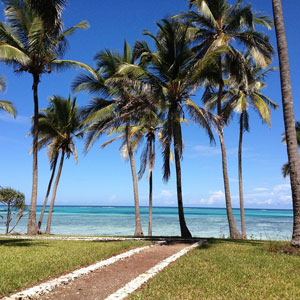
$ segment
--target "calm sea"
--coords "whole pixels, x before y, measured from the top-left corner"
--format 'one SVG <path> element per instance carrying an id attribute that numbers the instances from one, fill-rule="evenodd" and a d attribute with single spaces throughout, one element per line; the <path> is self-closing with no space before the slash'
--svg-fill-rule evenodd
<path id="1" fill-rule="evenodd" d="M 134 232 L 135 219 L 134 214 L 134 207 L 115 207 L 101 206 L 97 207 L 81 206 L 55 206 L 54 211 L 52 225 L 52 234 L 86 235 L 132 235 Z M 282 239 L 286 240 L 291 238 L 292 230 L 292 210 L 249 209 L 245 209 L 247 233 L 249 238 L 266 239 Z M 186 222 L 193 236 L 202 237 L 228 237 L 228 229 L 226 211 L 224 208 L 185 208 L 185 212 Z M 180 231 L 177 212 L 177 208 L 169 207 L 155 207 L 153 210 L 153 235 L 159 235 L 180 236 Z M 147 234 L 148 218 L 148 207 L 141 207 L 141 216 L 144 233 Z M 27 224 L 27 213 L 16 228 L 15 231 L 21 233 L 25 233 Z M 240 217 L 238 209 L 234 209 L 235 218 L 239 227 L 240 225 Z M 4 224 L 0 217 L 0 232 L 4 233 Z M 0 207 L 0 214 L 5 214 L 4 207 Z M 39 205 L 37 209 L 39 215 L 41 208 Z M 47 214 L 45 214 L 45 223 L 47 218 Z"/>

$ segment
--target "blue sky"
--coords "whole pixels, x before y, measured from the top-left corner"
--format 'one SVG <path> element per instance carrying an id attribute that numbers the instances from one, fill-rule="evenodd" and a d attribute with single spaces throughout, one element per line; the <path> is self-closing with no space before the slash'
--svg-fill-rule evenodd
<path id="1" fill-rule="evenodd" d="M 183 0 L 159 0 L 147 1 L 143 0 L 117 1 L 101 0 L 84 1 L 72 0 L 63 15 L 66 28 L 86 19 L 91 27 L 87 30 L 79 31 L 69 39 L 69 49 L 64 58 L 78 60 L 92 65 L 95 53 L 105 48 L 122 49 L 125 38 L 132 46 L 136 39 L 144 39 L 142 32 L 147 29 L 154 33 L 158 30 L 154 23 L 162 18 L 187 10 L 187 2 Z M 265 94 L 280 105 L 280 109 L 272 112 L 272 130 L 258 119 L 254 111 L 250 111 L 250 133 L 245 133 L 243 159 L 245 203 L 245 207 L 282 208 L 291 208 L 289 180 L 283 179 L 281 173 L 281 165 L 287 161 L 286 146 L 281 143 L 281 135 L 284 130 L 282 114 L 279 70 L 268 77 Z M 62 205 L 133 205 L 132 183 L 129 163 L 122 160 L 118 144 L 112 145 L 103 150 L 99 149 L 101 142 L 105 142 L 105 137 L 96 143 L 87 155 L 83 154 L 83 141 L 77 141 L 79 160 L 77 166 L 72 158 L 66 160 L 58 190 L 56 203 Z M 0 113 L 0 140 L 1 150 L 0 161 L 1 165 L 0 182 L 1 186 L 11 186 L 25 193 L 27 203 L 30 202 L 32 175 L 32 156 L 27 153 L 31 147 L 31 138 L 26 138 L 30 128 L 30 118 L 33 112 L 32 79 L 28 74 L 16 75 L 10 67 L 1 64 L 0 74 L 6 77 L 9 88 L 0 97 L 13 102 L 19 111 L 16 121 L 4 113 Z M 218 144 L 214 147 L 210 147 L 209 142 L 202 129 L 195 126 L 191 123 L 183 128 L 185 149 L 182 164 L 182 175 L 184 206 L 224 207 L 224 199 L 220 149 Z M 300 107 L 298 101 L 300 94 L 299 77 L 300 27 L 295 25 L 300 7 L 300 1 L 284 1 L 283 5 L 289 49 L 295 111 L 296 119 L 300 120 Z M 70 70 L 62 73 L 45 74 L 42 78 L 39 91 L 40 107 L 44 109 L 47 105 L 47 98 L 55 94 L 67 97 L 70 93 L 70 85 L 78 71 Z M 237 155 L 238 139 L 237 117 L 225 131 L 225 135 L 228 154 L 228 164 L 233 206 L 238 207 Z M 168 184 L 162 182 L 161 161 L 158 152 L 154 177 L 154 206 L 176 206 L 175 170 L 173 165 L 171 178 Z M 50 169 L 45 151 L 40 151 L 39 156 L 39 174 L 38 203 L 42 203 L 50 175 Z M 266 1 L 252 0 L 253 9 L 272 15 L 271 0 Z M 148 184 L 145 176 L 139 183 L 140 205 L 147 205 Z M 81 93 L 77 95 L 78 103 L 85 106 L 88 102 L 89 95 Z M 275 33 L 273 29 L 267 32 L 271 37 L 272 45 L 276 46 Z M 278 67 L 278 61 L 276 56 L 273 65 Z M 199 94 L 194 100 L 200 105 Z M 139 154 L 135 159 L 139 166 Z"/>

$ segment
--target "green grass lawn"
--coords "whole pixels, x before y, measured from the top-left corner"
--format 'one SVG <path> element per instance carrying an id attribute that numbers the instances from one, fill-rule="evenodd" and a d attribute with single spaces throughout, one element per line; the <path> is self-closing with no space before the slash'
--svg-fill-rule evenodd
<path id="1" fill-rule="evenodd" d="M 267 251 L 271 246 L 270 242 L 254 241 L 241 241 L 235 242 L 227 240 L 210 239 L 208 243 L 199 248 L 192 251 L 164 270 L 158 276 L 142 289 L 131 296 L 127 299 L 134 300 L 140 299 L 155 300 L 254 300 L 281 300 L 285 299 L 294 300 L 300 300 L 300 257 L 283 254 L 272 253 Z"/>
<path id="2" fill-rule="evenodd" d="M 73 241 L 51 240 L 29 240 L 0 238 L 0 297 L 4 295 L 31 285 L 35 283 L 70 271 L 85 265 L 104 259 L 120 252 L 123 250 L 144 245 L 150 243 L 137 241 L 115 241 L 111 242 L 89 241 Z"/>

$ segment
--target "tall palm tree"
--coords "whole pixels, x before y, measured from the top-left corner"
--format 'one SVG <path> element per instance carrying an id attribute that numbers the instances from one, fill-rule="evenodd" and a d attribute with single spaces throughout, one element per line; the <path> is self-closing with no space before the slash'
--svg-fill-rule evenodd
<path id="1" fill-rule="evenodd" d="M 73 88 L 75 92 L 86 90 L 90 93 L 99 93 L 105 96 L 107 100 L 100 98 L 94 98 L 86 111 L 86 119 L 85 123 L 90 125 L 86 130 L 88 133 L 87 137 L 86 150 L 89 150 L 96 139 L 100 137 L 103 133 L 117 128 L 124 124 L 125 127 L 125 139 L 130 163 L 133 182 L 136 224 L 135 229 L 135 235 L 139 236 L 143 235 L 140 217 L 137 177 L 133 151 L 131 141 L 132 134 L 131 132 L 132 124 L 148 109 L 149 101 L 153 101 L 153 95 L 150 100 L 149 86 L 135 80 L 117 74 L 119 66 L 124 63 L 131 64 L 138 64 L 136 54 L 131 48 L 125 40 L 123 53 L 107 50 L 99 52 L 95 58 L 98 68 L 87 75 L 81 75 L 73 82 Z"/>
<path id="2" fill-rule="evenodd" d="M 15 108 L 10 101 L 0 100 L 0 110 L 3 110 L 7 112 L 15 118 L 16 116 L 16 110 Z M 6 82 L 4 77 L 0 76 L 0 92 L 1 92 L 5 91 L 6 87 Z"/>
<path id="3" fill-rule="evenodd" d="M 136 125 L 133 125 L 133 141 L 134 145 L 139 145 L 145 136 L 146 141 L 143 148 L 140 159 L 140 168 L 138 174 L 139 181 L 142 178 L 148 166 L 148 175 L 147 177 L 149 181 L 149 206 L 148 229 L 148 236 L 152 236 L 152 217 L 153 195 L 153 171 L 155 163 L 156 151 L 156 133 L 161 134 L 158 130 L 160 130 L 162 126 L 159 116 L 155 110 L 152 110 L 147 113 L 140 119 Z"/>
<path id="4" fill-rule="evenodd" d="M 60 153 L 55 153 L 54 159 L 53 157 L 51 157 L 50 162 L 50 168 L 52 172 L 51 173 L 50 179 L 48 185 L 46 195 L 44 200 L 42 209 L 40 215 L 38 223 L 38 228 L 40 233 L 44 215 L 48 201 L 49 196 L 50 194 L 53 181 L 55 173 L 58 160 L 58 154 Z"/>
<path id="5" fill-rule="evenodd" d="M 182 237 L 187 238 L 192 236 L 186 224 L 184 215 L 182 194 L 181 175 L 181 161 L 183 154 L 183 144 L 181 126 L 181 120 L 184 115 L 184 111 L 188 112 L 191 118 L 198 124 L 205 129 L 208 134 L 211 141 L 213 141 L 213 136 L 209 122 L 209 113 L 199 107 L 192 101 L 191 97 L 196 83 L 193 79 L 197 67 L 199 69 L 203 62 L 199 62 L 196 68 L 193 63 L 194 55 L 189 46 L 189 36 L 187 31 L 187 27 L 182 27 L 180 23 L 173 20 L 163 20 L 158 24 L 159 30 L 157 37 L 147 31 L 144 34 L 150 37 L 154 41 L 156 48 L 156 52 L 151 51 L 146 42 L 139 42 L 136 47 L 137 53 L 144 59 L 150 61 L 150 67 L 146 70 L 140 67 L 127 64 L 123 64 L 119 71 L 122 73 L 134 74 L 136 76 L 144 76 L 154 86 L 160 91 L 161 110 L 163 114 L 164 126 L 163 124 L 161 143 L 162 141 L 163 169 L 163 180 L 168 181 L 170 174 L 170 151 L 173 142 L 177 184 L 177 195 L 179 220 Z"/>
<path id="6" fill-rule="evenodd" d="M 60 154 L 61 156 L 59 166 L 52 192 L 52 197 L 49 209 L 46 234 L 50 234 L 53 209 L 55 201 L 57 189 L 60 178 L 65 157 L 68 158 L 73 155 L 77 164 L 78 158 L 74 140 L 74 138 L 83 136 L 80 132 L 82 127 L 79 109 L 76 103 L 76 97 L 72 101 L 70 97 L 66 99 L 55 95 L 54 97 L 49 99 L 50 103 L 47 109 L 41 110 L 39 117 L 39 147 L 48 146 L 48 154 L 50 162 L 55 165 Z"/>
<path id="7" fill-rule="evenodd" d="M 295 121 L 293 103 L 292 91 L 289 66 L 288 49 L 285 31 L 281 0 L 272 0 L 276 34 L 280 67 L 281 87 L 283 111 L 288 158 L 290 169 L 290 177 L 292 194 L 293 204 L 293 212 L 294 216 L 293 223 L 293 232 L 291 245 L 300 247 L 300 165 L 295 126 Z"/>
<path id="8" fill-rule="evenodd" d="M 227 123 L 227 121 L 233 112 L 238 113 L 239 117 L 240 130 L 239 135 L 238 160 L 239 191 L 240 201 L 241 227 L 242 237 L 246 239 L 246 229 L 244 209 L 243 185 L 242 174 L 242 152 L 243 134 L 245 131 L 249 131 L 249 116 L 248 109 L 251 107 L 258 113 L 259 117 L 271 127 L 271 108 L 277 109 L 278 105 L 261 92 L 266 85 L 264 81 L 266 75 L 277 68 L 270 68 L 266 70 L 257 64 L 253 62 L 251 55 L 249 53 L 245 56 L 236 56 L 231 65 L 229 66 L 231 67 L 229 79 L 224 82 L 225 83 L 222 100 L 223 106 L 222 114 Z M 205 94 L 206 101 L 206 105 L 211 108 L 216 107 L 218 96 L 218 91 L 207 90 Z"/>
<path id="9" fill-rule="evenodd" d="M 77 28 L 84 29 L 88 27 L 87 22 L 82 22 L 64 31 L 57 31 L 55 35 L 45 24 L 43 20 L 37 12 L 31 8 L 29 1 L 13 0 L 4 1 L 6 23 L 0 22 L 0 59 L 6 63 L 13 65 L 15 72 L 26 72 L 32 75 L 33 81 L 34 116 L 33 135 L 33 178 L 31 202 L 27 230 L 28 234 L 36 234 L 38 230 L 36 222 L 37 186 L 38 182 L 38 149 L 37 145 L 38 141 L 38 115 L 39 111 L 38 94 L 38 88 L 42 74 L 51 72 L 53 68 L 58 69 L 74 66 L 84 67 L 84 64 L 69 60 L 59 60 L 63 55 L 66 49 L 67 42 L 66 38 L 74 33 Z"/>
<path id="10" fill-rule="evenodd" d="M 153 171 L 155 163 L 156 151 L 155 143 L 156 141 L 155 135 L 157 130 L 160 128 L 160 124 L 158 116 L 154 112 L 150 112 L 150 113 L 144 116 L 140 123 L 141 123 L 138 134 L 146 137 L 146 142 L 143 150 L 141 156 L 141 161 L 139 173 L 139 179 L 141 179 L 145 172 L 147 165 L 148 167 L 149 191 L 149 207 L 148 230 L 148 236 L 152 236 L 152 214 L 153 192 Z"/>
<path id="11" fill-rule="evenodd" d="M 138 180 L 142 179 L 148 165 L 149 192 L 149 206 L 148 229 L 148 236 L 152 236 L 152 215 L 153 175 L 153 171 L 155 163 L 156 149 L 155 145 L 156 141 L 155 134 L 161 128 L 162 124 L 159 119 L 158 115 L 153 111 L 149 111 L 138 120 L 136 120 L 136 124 L 131 125 L 130 133 L 131 133 L 130 139 L 131 147 L 135 152 L 139 146 L 143 142 L 144 136 L 146 139 L 146 141 L 140 157 L 140 168 L 138 174 Z M 104 148 L 108 145 L 118 140 L 122 141 L 120 148 L 123 159 L 128 159 L 128 152 L 125 131 L 126 127 L 122 126 L 117 129 L 111 130 L 107 136 L 116 135 L 115 137 L 109 140 L 102 145 L 101 148 Z M 161 136 L 161 132 L 158 132 L 158 135 Z"/>
<path id="12" fill-rule="evenodd" d="M 295 124 L 297 140 L 298 149 L 300 146 L 300 123 L 298 120 Z M 289 163 L 287 163 L 282 166 L 282 172 L 284 178 L 285 176 L 285 178 L 290 175 L 290 170 Z M 283 143 L 286 144 L 286 137 L 284 133 L 283 138 Z"/>
<path id="13" fill-rule="evenodd" d="M 248 48 L 252 55 L 260 64 L 264 66 L 268 65 L 271 60 L 273 49 L 269 42 L 269 38 L 264 34 L 256 31 L 254 26 L 256 23 L 264 26 L 270 29 L 272 24 L 269 17 L 252 13 L 251 5 L 243 6 L 240 0 L 238 0 L 234 6 L 230 5 L 226 0 L 189 0 L 190 8 L 196 8 L 184 14 L 175 16 L 176 18 L 180 18 L 190 26 L 189 33 L 194 44 L 196 44 L 193 48 L 199 58 L 205 57 L 209 52 L 220 47 L 226 47 L 226 53 L 219 56 L 216 60 L 214 69 L 214 73 L 210 70 L 210 77 L 208 80 L 211 85 L 218 86 L 218 103 L 216 109 L 219 122 L 217 124 L 219 139 L 221 147 L 223 176 L 226 206 L 230 235 L 231 238 L 241 238 L 241 235 L 236 225 L 232 211 L 226 151 L 223 129 L 225 123 L 222 114 L 222 98 L 224 86 L 224 57 L 228 58 L 239 52 L 235 45 L 240 44 Z"/>

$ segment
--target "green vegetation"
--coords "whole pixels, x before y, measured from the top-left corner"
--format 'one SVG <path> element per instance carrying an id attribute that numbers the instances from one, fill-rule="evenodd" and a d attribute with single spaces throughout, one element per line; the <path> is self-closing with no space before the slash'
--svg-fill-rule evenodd
<path id="1" fill-rule="evenodd" d="M 16 118 L 16 110 L 14 106 L 13 106 L 11 102 L 3 100 L 0 100 L 0 111 L 2 110 L 7 112 L 15 118 Z M 2 76 L 0 76 L 0 92 L 1 92 L 5 91 L 6 87 L 6 81 L 4 77 Z"/>
<path id="2" fill-rule="evenodd" d="M 48 213 L 48 219 L 47 223 L 46 234 L 50 234 L 51 228 L 52 216 L 54 204 L 55 202 L 57 189 L 61 174 L 64 161 L 65 158 L 69 159 L 72 154 L 77 164 L 78 158 L 77 152 L 74 141 L 74 138 L 83 136 L 83 134 L 78 132 L 82 128 L 79 109 L 76 103 L 76 97 L 72 101 L 70 97 L 67 99 L 54 95 L 54 97 L 49 99 L 50 102 L 47 109 L 42 110 L 38 117 L 39 131 L 39 141 L 38 145 L 39 149 L 43 148 L 47 146 L 48 150 L 48 155 L 52 172 L 43 206 L 38 225 L 40 227 L 46 207 L 48 198 L 59 155 L 61 152 L 61 157 L 59 167 L 53 189 L 52 193 L 52 197 Z"/>
<path id="3" fill-rule="evenodd" d="M 39 121 L 39 101 L 38 92 L 41 79 L 45 74 L 71 67 L 79 67 L 87 72 L 78 76 L 72 84 L 73 92 L 88 92 L 93 97 L 83 109 L 82 116 L 85 120 L 76 120 L 77 129 L 73 127 L 73 135 L 85 125 L 86 152 L 103 133 L 114 135 L 124 126 L 123 144 L 126 148 L 131 168 L 133 182 L 136 223 L 135 236 L 143 235 L 140 219 L 139 197 L 134 152 L 134 128 L 141 125 L 142 117 L 154 113 L 158 115 L 157 124 L 161 124 L 161 153 L 163 160 L 163 180 L 168 181 L 171 172 L 170 163 L 172 148 L 175 157 L 176 183 L 179 220 L 182 237 L 192 237 L 184 219 L 182 188 L 181 160 L 183 156 L 184 142 L 181 125 L 186 115 L 193 121 L 205 129 L 211 141 L 214 141 L 212 127 L 216 128 L 221 148 L 225 201 L 229 226 L 230 237 L 234 239 L 246 238 L 242 184 L 242 144 L 243 132 L 248 129 L 248 106 L 257 110 L 261 118 L 270 125 L 270 106 L 276 109 L 277 105 L 260 92 L 264 85 L 263 78 L 268 71 L 275 51 L 269 41 L 269 36 L 260 30 L 260 26 L 271 30 L 273 23 L 270 17 L 254 11 L 251 5 L 238 0 L 234 4 L 227 0 L 189 0 L 186 12 L 157 22 L 158 30 L 155 35 L 146 30 L 144 36 L 154 42 L 152 50 L 146 41 L 137 41 L 132 50 L 125 40 L 123 52 L 108 49 L 98 51 L 95 57 L 96 69 L 83 63 L 71 60 L 62 60 L 67 48 L 67 38 L 77 30 L 88 28 L 88 23 L 84 21 L 64 31 L 61 15 L 67 0 L 49 0 L 45 6 L 35 0 L 2 0 L 4 10 L 5 22 L 0 22 L 0 61 L 12 66 L 15 72 L 32 74 L 34 110 L 32 134 L 33 173 L 31 202 L 28 221 L 28 234 L 36 234 L 40 231 L 43 212 L 37 225 L 36 218 L 38 175 L 37 163 L 38 159 L 39 138 L 43 129 Z M 279 48 L 279 56 L 281 68 L 283 104 L 293 201 L 294 213 L 293 244 L 300 246 L 300 227 L 299 156 L 294 125 L 291 89 L 289 79 L 287 50 L 280 0 L 273 0 L 273 9 Z M 242 232 L 237 228 L 232 210 L 224 129 L 228 122 L 228 116 L 234 111 L 240 113 L 239 162 L 239 184 Z M 61 124 L 47 137 L 52 139 L 52 143 L 58 140 L 63 144 L 53 152 L 51 163 L 53 168 L 45 201 L 46 205 L 54 175 L 59 152 L 61 156 L 54 187 L 46 232 L 50 234 L 51 215 L 56 195 L 56 191 L 65 155 L 76 154 L 74 145 L 70 138 L 71 131 L 66 124 Z M 155 146 L 153 138 L 148 139 L 141 170 L 145 170 L 147 161 L 154 161 Z M 14 108 L 9 101 L 0 101 L 0 108 L 15 116 Z M 149 203 L 152 199 L 152 176 L 153 162 L 148 164 L 149 172 Z M 196 91 L 203 92 L 204 107 L 192 99 Z M 5 81 L 0 76 L 0 92 L 5 86 Z M 154 136 L 153 127 L 150 123 L 150 135 Z M 149 228 L 151 228 L 151 211 L 150 207 Z M 56 119 L 61 120 L 58 109 Z M 147 151 L 151 145 L 151 150 L 147 159 Z M 119 138 L 114 136 L 108 143 Z M 67 140 L 62 141 L 62 133 Z"/>
<path id="4" fill-rule="evenodd" d="M 140 299 L 155 300 L 189 300 L 193 299 L 210 300 L 239 300 L 243 299 L 252 300 L 273 300 L 286 299 L 295 300 L 300 298 L 300 289 L 299 276 L 294 275 L 299 273 L 300 265 L 299 257 L 282 254 L 272 253 L 266 250 L 271 246 L 269 242 L 253 241 L 235 241 L 211 239 L 203 246 L 189 253 L 167 269 L 162 272 L 148 285 L 143 289 L 127 299 L 134 300 Z"/>
<path id="5" fill-rule="evenodd" d="M 7 234 L 13 231 L 22 217 L 25 210 L 27 208 L 25 202 L 25 198 L 24 194 L 20 192 L 8 187 L 4 188 L 5 187 L 0 187 L 0 204 L 5 205 L 7 209 L 6 218 L 4 216 L 0 215 L 0 216 L 3 220 L 5 222 L 6 228 L 6 234 Z M 12 228 L 10 228 L 11 221 L 15 218 L 16 218 L 15 222 Z"/>
<path id="6" fill-rule="evenodd" d="M 0 266 L 0 297 L 4 295 L 38 282 L 71 271 L 75 269 L 109 257 L 129 248 L 141 246 L 147 243 L 138 241 L 115 241 L 111 242 L 81 241 L 65 241 L 43 240 L 2 239 L 0 240 L 0 251 L 1 255 Z"/>

